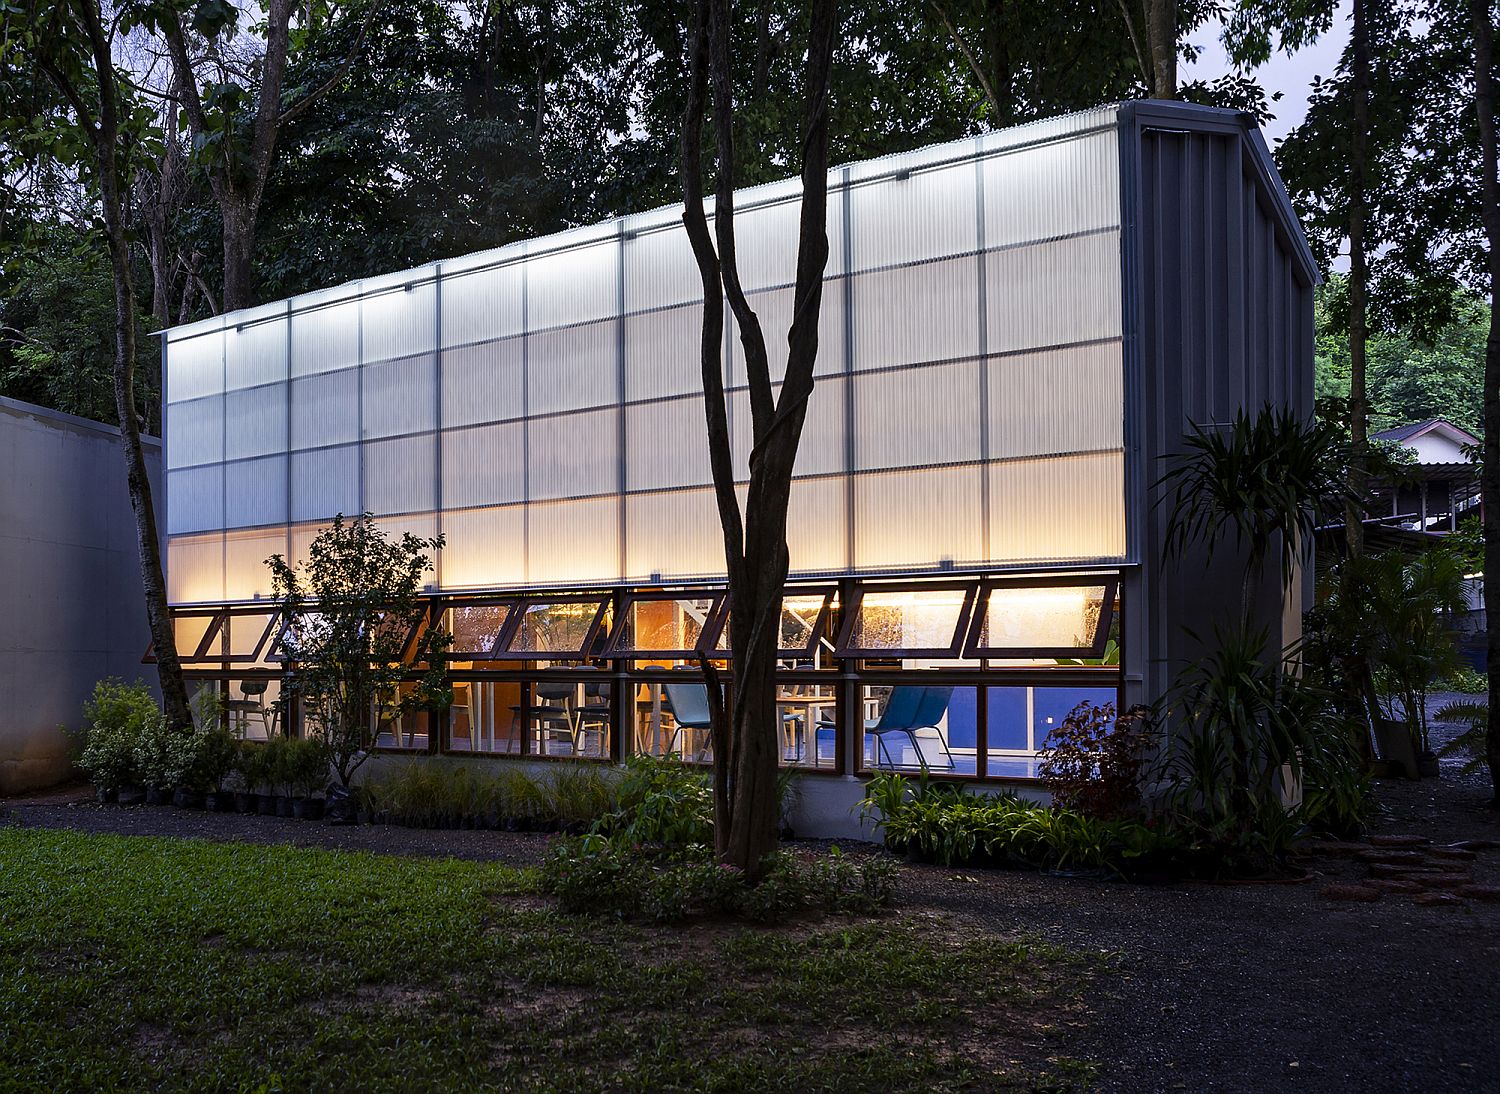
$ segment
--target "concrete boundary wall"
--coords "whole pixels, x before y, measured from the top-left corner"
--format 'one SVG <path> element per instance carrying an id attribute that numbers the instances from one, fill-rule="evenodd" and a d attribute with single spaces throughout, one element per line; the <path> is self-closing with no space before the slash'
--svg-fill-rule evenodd
<path id="1" fill-rule="evenodd" d="M 0 796 L 50 786 L 69 776 L 71 743 L 63 728 L 80 725 L 82 705 L 98 679 L 107 676 L 155 678 L 140 659 L 149 639 L 140 579 L 135 529 L 116 428 L 0 397 L 0 567 L 4 591 L 0 595 Z M 153 485 L 159 493 L 160 441 L 144 439 Z"/>

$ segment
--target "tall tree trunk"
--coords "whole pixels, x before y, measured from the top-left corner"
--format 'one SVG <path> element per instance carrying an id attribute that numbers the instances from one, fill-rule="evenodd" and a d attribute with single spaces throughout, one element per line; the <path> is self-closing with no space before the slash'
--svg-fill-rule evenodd
<path id="1" fill-rule="evenodd" d="M 236 194 L 226 192 L 220 199 L 223 223 L 222 233 L 224 253 L 222 306 L 225 312 L 251 306 L 254 302 L 254 266 L 256 210 Z"/>
<path id="2" fill-rule="evenodd" d="M 1475 47 L 1475 101 L 1481 148 L 1481 212 L 1487 240 L 1491 303 L 1484 372 L 1483 414 L 1484 430 L 1481 487 L 1484 543 L 1484 601 L 1487 625 L 1487 666 L 1489 689 L 1489 711 L 1486 742 L 1487 759 L 1492 781 L 1492 806 L 1500 809 L 1500 183 L 1497 179 L 1497 141 L 1495 115 L 1493 28 L 1488 0 L 1471 0 Z"/>
<path id="3" fill-rule="evenodd" d="M 1178 98 L 1177 75 L 1177 0 L 1145 0 L 1146 18 L 1146 32 L 1152 67 L 1151 76 L 1152 96 L 1159 99 L 1174 99 Z"/>
<path id="4" fill-rule="evenodd" d="M 803 146 L 801 206 L 792 325 L 788 334 L 788 361 L 779 396 L 773 390 L 764 335 L 738 277 L 734 223 L 734 159 L 731 49 L 732 19 L 728 0 L 700 0 L 695 9 L 691 49 L 691 74 L 682 145 L 685 226 L 699 267 L 706 305 L 701 350 L 710 461 L 724 538 L 731 601 L 730 640 L 734 677 L 732 701 L 726 709 L 711 662 L 704 656 L 713 720 L 716 847 L 721 859 L 757 879 L 777 841 L 779 724 L 775 692 L 780 613 L 789 564 L 786 530 L 792 472 L 813 381 L 823 277 L 828 255 L 826 228 L 829 78 L 838 15 L 832 0 L 814 2 L 807 57 L 808 104 Z M 753 437 L 743 517 L 735 488 L 720 358 L 724 296 L 734 312 L 744 348 Z M 710 85 L 713 93 L 717 165 L 714 227 L 711 237 L 703 205 L 701 133 Z"/>
<path id="5" fill-rule="evenodd" d="M 96 0 L 81 0 L 77 8 L 91 43 L 99 100 L 99 119 L 92 129 L 103 217 L 112 271 L 116 309 L 113 384 L 130 497 L 134 513 L 148 621 L 156 654 L 158 675 L 166 716 L 175 727 L 191 727 L 191 716 L 169 609 L 150 482 L 142 444 L 134 387 L 137 310 L 125 220 L 123 185 L 118 157 L 121 143 L 119 101 L 113 57 Z M 80 123 L 87 126 L 90 119 L 80 116 Z"/>
<path id="6" fill-rule="evenodd" d="M 1350 140 L 1348 233 L 1350 248 L 1350 271 L 1348 285 L 1348 327 L 1350 358 L 1349 426 L 1351 438 L 1350 485 L 1358 499 L 1362 499 L 1367 488 L 1366 459 L 1368 440 L 1367 350 L 1368 333 L 1367 322 L 1368 262 L 1365 233 L 1367 212 L 1366 174 L 1368 113 L 1371 79 L 1367 0 L 1354 0 L 1352 18 L 1353 97 Z M 1354 558 L 1363 553 L 1362 501 L 1353 499 L 1345 505 L 1345 534 L 1348 554 Z"/>

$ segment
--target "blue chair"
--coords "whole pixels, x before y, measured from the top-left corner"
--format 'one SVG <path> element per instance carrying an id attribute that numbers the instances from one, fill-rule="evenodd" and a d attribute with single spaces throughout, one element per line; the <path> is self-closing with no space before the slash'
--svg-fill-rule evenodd
<path id="1" fill-rule="evenodd" d="M 938 727 L 946 713 L 953 691 L 952 687 L 900 685 L 893 687 L 880 718 L 866 726 L 866 733 L 876 739 L 876 766 L 900 767 L 905 765 L 896 763 L 885 738 L 892 735 L 903 735 L 910 741 L 922 770 L 930 767 L 915 732 L 919 729 L 932 729 L 938 733 L 938 743 L 946 758 L 946 767 L 951 770 L 956 766 Z M 886 758 L 883 764 L 880 759 L 882 752 Z"/>
<path id="2" fill-rule="evenodd" d="M 675 751 L 684 730 L 696 731 L 709 729 L 711 725 L 707 685 L 703 683 L 667 683 L 662 685 L 667 704 L 674 721 L 673 734 L 667 749 L 669 753 Z M 708 750 L 700 750 L 701 757 Z"/>

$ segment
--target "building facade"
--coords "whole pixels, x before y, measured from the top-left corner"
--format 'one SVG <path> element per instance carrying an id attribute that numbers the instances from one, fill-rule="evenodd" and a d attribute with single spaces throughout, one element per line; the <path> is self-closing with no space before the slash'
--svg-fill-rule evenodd
<path id="1" fill-rule="evenodd" d="M 15 400 L 0 398 L 0 466 L 6 469 L 0 488 L 0 566 L 17 580 L 9 581 L 0 614 L 0 777 L 0 796 L 51 786 L 69 777 L 73 744 L 66 730 L 82 726 L 83 706 L 98 679 L 113 676 L 127 680 L 155 674 L 141 670 L 140 655 L 149 638 L 135 527 L 117 429 Z M 143 438 L 149 473 L 159 488 L 160 449 L 155 438 Z"/>
<path id="2" fill-rule="evenodd" d="M 1311 411 L 1313 264 L 1262 139 L 1240 114 L 1172 104 L 1112 106 L 831 171 L 819 364 L 793 485 L 781 700 L 784 761 L 833 776 L 922 766 L 972 779 L 1030 778 L 1044 737 L 1080 701 L 1132 703 L 1159 691 L 1213 575 L 1165 568 L 1152 485 L 1189 421 L 1213 423 L 1269 402 Z M 432 583 L 432 618 L 455 633 L 453 708 L 411 718 L 385 741 L 394 749 L 614 760 L 638 750 L 706 757 L 695 656 L 724 647 L 724 563 L 706 451 L 698 345 L 702 312 L 700 280 L 676 206 L 224 315 L 165 334 L 169 594 L 179 609 L 180 651 L 252 733 L 276 731 L 279 662 L 266 556 L 298 557 L 333 514 L 369 511 L 392 529 L 446 537 Z M 794 181 L 749 189 L 736 196 L 741 274 L 775 353 L 786 354 L 801 184 Z M 750 425 L 740 345 L 731 324 L 723 350 L 736 460 L 744 478 Z"/>

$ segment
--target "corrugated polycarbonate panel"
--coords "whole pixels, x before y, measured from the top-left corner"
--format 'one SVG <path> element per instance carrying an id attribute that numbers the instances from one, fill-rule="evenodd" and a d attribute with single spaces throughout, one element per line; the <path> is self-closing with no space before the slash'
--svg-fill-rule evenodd
<path id="1" fill-rule="evenodd" d="M 443 435 L 441 479 L 444 505 L 449 508 L 499 505 L 523 501 L 525 497 L 526 450 L 525 442 L 526 422 L 507 423 L 449 431 Z"/>
<path id="2" fill-rule="evenodd" d="M 327 520 L 338 514 L 357 514 L 360 510 L 359 447 L 349 446 L 292 453 L 291 458 L 291 482 L 290 519 L 294 522 Z"/>
<path id="3" fill-rule="evenodd" d="M 855 417 L 854 453 L 856 470 L 910 467 L 973 461 L 980 450 L 980 404 L 979 366 L 973 361 L 928 367 L 859 374 L 853 378 Z"/>
<path id="4" fill-rule="evenodd" d="M 995 358 L 987 361 L 990 452 L 994 458 L 1047 455 L 1120 448 L 1123 444 L 1123 370 L 1120 342 L 1105 342 L 1081 347 Z"/>
<path id="5" fill-rule="evenodd" d="M 439 576 L 444 587 L 474 589 L 720 575 L 723 549 L 707 458 L 701 379 L 701 281 L 676 209 L 664 209 L 306 295 L 176 330 L 168 337 L 166 435 L 174 566 L 173 597 L 184 601 L 260 590 L 257 552 L 278 540 L 303 553 L 321 521 L 369 509 L 387 526 L 444 532 L 448 540 Z M 1101 110 L 850 166 L 830 174 L 829 258 L 822 294 L 816 381 L 800 443 L 787 528 L 794 573 L 1114 559 L 1124 556 L 1119 160 L 1113 110 Z M 740 272 L 765 334 L 774 384 L 783 378 L 792 313 L 800 194 L 796 179 L 737 195 Z M 743 349 L 727 309 L 725 374 L 736 481 L 746 480 L 751 431 Z M 233 545 L 199 534 L 231 528 Z"/>
<path id="6" fill-rule="evenodd" d="M 627 400 L 653 399 L 691 393 L 702 395 L 702 364 L 701 351 L 702 307 L 700 303 L 626 317 L 625 324 L 625 396 Z"/>
<path id="7" fill-rule="evenodd" d="M 1009 461 L 993 465 L 989 470 L 991 556 L 1011 560 L 1078 560 L 1117 558 L 1124 555 L 1123 454 L 1103 453 L 1057 459 Z"/>
<path id="8" fill-rule="evenodd" d="M 204 535 L 171 535 L 167 545 L 167 573 L 168 595 L 171 602 L 179 604 L 214 602 L 223 600 L 224 536 L 221 531 Z"/>
<path id="9" fill-rule="evenodd" d="M 287 541 L 285 530 L 279 529 L 274 531 L 232 532 L 226 533 L 224 548 L 225 600 L 246 600 L 272 595 L 271 573 L 265 562 L 274 554 L 285 554 Z"/>
<path id="10" fill-rule="evenodd" d="M 972 357 L 980 353 L 981 336 L 977 263 L 970 257 L 860 274 L 853 281 L 853 327 L 855 368 L 862 370 Z"/>
<path id="11" fill-rule="evenodd" d="M 946 562 L 970 563 L 984 558 L 982 508 L 983 489 L 982 468 L 974 465 L 907 471 L 877 472 L 858 475 L 854 478 L 855 566 L 859 568 L 884 568 L 914 565 L 930 568 Z"/>
<path id="12" fill-rule="evenodd" d="M 169 341 L 167 353 L 166 399 L 170 403 L 177 403 L 222 391 L 224 382 L 224 335 L 220 330 Z"/>
<path id="13" fill-rule="evenodd" d="M 226 465 L 224 486 L 225 528 L 238 528 L 287 523 L 288 518 L 287 495 L 287 454 L 234 462 Z"/>
<path id="14" fill-rule="evenodd" d="M 618 412 L 610 409 L 535 419 L 530 422 L 527 450 L 529 493 L 532 500 L 574 498 L 615 492 L 618 486 Z"/>
<path id="15" fill-rule="evenodd" d="M 1075 343 L 1122 336 L 1119 232 L 1106 232 L 993 252 L 985 258 L 988 287 L 988 351 L 992 353 Z"/>
<path id="16" fill-rule="evenodd" d="M 704 400 L 699 396 L 629 406 L 626 410 L 626 489 L 645 490 L 710 484 L 712 480 L 706 436 Z"/>
<path id="17" fill-rule="evenodd" d="M 229 390 L 248 388 L 285 381 L 287 374 L 288 322 L 284 316 L 246 323 L 228 329 L 225 334 L 226 386 Z M 284 305 L 274 305 L 276 311 L 284 311 Z"/>
<path id="18" fill-rule="evenodd" d="M 166 463 L 169 468 L 187 467 L 222 461 L 224 453 L 224 398 L 221 394 L 196 398 L 191 401 L 169 405 L 165 412 L 165 449 Z"/>
<path id="19" fill-rule="evenodd" d="M 429 353 L 434 349 L 436 340 L 436 285 L 432 282 L 411 284 L 409 288 L 368 297 L 363 301 L 361 358 L 367 363 Z"/>
<path id="20" fill-rule="evenodd" d="M 360 381 L 357 370 L 349 370 L 295 379 L 290 384 L 290 445 L 294 450 L 349 443 L 359 440 L 360 417 L 359 398 Z"/>
<path id="21" fill-rule="evenodd" d="M 225 469 L 221 464 L 167 471 L 168 509 L 168 534 L 205 531 L 224 528 L 224 491 Z"/>
<path id="22" fill-rule="evenodd" d="M 514 586 L 526 583 L 525 531 L 526 525 L 526 506 L 515 505 L 498 508 L 469 509 L 444 513 L 443 521 L 447 545 L 441 554 L 443 586 L 449 588 L 477 588 Z"/>
<path id="23" fill-rule="evenodd" d="M 604 498 L 534 503 L 527 508 L 527 581 L 537 584 L 599 583 L 601 574 L 620 574 L 619 516 L 619 498 Z"/>
<path id="24" fill-rule="evenodd" d="M 635 312 L 700 301 L 702 297 L 702 281 L 686 233 L 680 227 L 680 219 L 674 218 L 669 228 L 644 231 L 626 238 L 624 245 L 625 310 Z"/>
<path id="25" fill-rule="evenodd" d="M 362 371 L 362 401 L 363 437 L 376 438 L 431 431 L 435 428 L 436 398 L 436 365 L 433 356 L 425 355 L 366 365 Z"/>
<path id="26" fill-rule="evenodd" d="M 394 515 L 432 511 L 436 505 L 435 438 L 429 434 L 375 442 L 364 444 L 364 507 L 377 516 Z"/>
<path id="27" fill-rule="evenodd" d="M 518 261 L 492 268 L 443 276 L 440 289 L 442 346 L 453 347 L 511 336 L 523 330 L 523 287 L 526 266 Z"/>
<path id="28" fill-rule="evenodd" d="M 521 418 L 525 410 L 524 359 L 525 341 L 518 337 L 498 342 L 491 342 L 443 351 L 440 363 L 442 424 L 446 428 Z"/>
<path id="29" fill-rule="evenodd" d="M 344 368 L 358 364 L 360 360 L 360 323 L 361 301 L 355 298 L 302 311 L 294 311 L 291 317 L 292 348 L 291 375 L 302 376 Z"/>
<path id="30" fill-rule="evenodd" d="M 528 413 L 534 415 L 576 410 L 612 404 L 617 401 L 618 381 L 617 323 L 610 321 L 557 329 L 529 335 L 527 349 Z"/>
<path id="31" fill-rule="evenodd" d="M 982 167 L 985 193 L 984 223 L 987 247 L 1006 246 L 1119 226 L 1120 219 L 1118 137 L 1112 130 L 984 159 Z"/>
<path id="32" fill-rule="evenodd" d="M 850 191 L 853 263 L 855 271 L 974 253 L 978 246 L 977 201 L 977 176 L 973 161 L 966 160 L 946 167 L 912 172 L 911 176 L 853 187 Z"/>
<path id="33" fill-rule="evenodd" d="M 618 311 L 619 267 L 620 255 L 618 238 L 610 238 L 603 241 L 527 259 L 527 327 L 530 331 L 587 322 L 616 315 Z"/>
<path id="34" fill-rule="evenodd" d="M 630 495 L 627 499 L 626 524 L 627 530 L 626 575 L 636 579 L 650 580 L 654 574 L 664 579 L 717 574 L 724 571 L 723 536 L 713 489 L 683 489 L 656 493 Z"/>
<path id="35" fill-rule="evenodd" d="M 245 458 L 284 453 L 288 450 L 288 402 L 285 382 L 246 390 L 232 390 L 225 395 L 224 447 L 226 459 L 233 461 Z"/>

